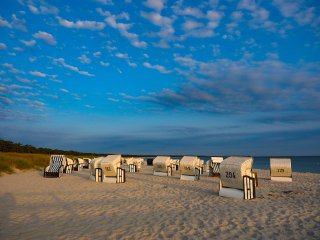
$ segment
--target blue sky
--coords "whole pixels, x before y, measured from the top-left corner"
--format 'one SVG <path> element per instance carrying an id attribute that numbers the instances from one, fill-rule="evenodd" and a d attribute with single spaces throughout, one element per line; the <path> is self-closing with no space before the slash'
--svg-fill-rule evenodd
<path id="1" fill-rule="evenodd" d="M 320 155 L 320 5 L 318 1 L 288 1 L 284 0 L 262 1 L 243 0 L 239 1 L 181 1 L 150 0 L 144 1 L 122 0 L 53 1 L 1 0 L 0 19 L 0 138 L 43 147 L 107 153 L 219 155 Z"/>

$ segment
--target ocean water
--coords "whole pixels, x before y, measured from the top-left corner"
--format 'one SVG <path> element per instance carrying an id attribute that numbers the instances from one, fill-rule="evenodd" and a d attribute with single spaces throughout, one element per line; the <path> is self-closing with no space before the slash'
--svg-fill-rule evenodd
<path id="1" fill-rule="evenodd" d="M 290 158 L 293 171 L 296 172 L 303 172 L 320 173 L 320 156 L 292 156 L 290 157 L 282 157 L 285 158 Z M 264 169 L 269 170 L 270 168 L 270 157 L 254 157 L 254 161 L 253 168 L 258 169 Z M 211 158 L 207 156 L 202 156 L 199 158 L 205 161 L 205 162 L 209 160 Z"/>

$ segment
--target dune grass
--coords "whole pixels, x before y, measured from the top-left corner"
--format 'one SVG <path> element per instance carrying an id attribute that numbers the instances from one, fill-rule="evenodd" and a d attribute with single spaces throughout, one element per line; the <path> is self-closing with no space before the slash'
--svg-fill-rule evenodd
<path id="1" fill-rule="evenodd" d="M 32 169 L 39 169 L 44 167 L 48 165 L 50 157 L 50 155 L 48 154 L 41 154 L 23 153 L 1 152 L 0 153 L 0 174 L 2 173 L 6 173 L 10 174 L 15 172 L 15 169 L 23 170 Z"/>
<path id="2" fill-rule="evenodd" d="M 26 153 L 4 152 L 0 152 L 0 176 L 4 173 L 11 174 L 15 172 L 15 170 L 23 170 L 34 169 L 38 170 L 43 168 L 49 165 L 50 158 L 51 154 Z M 84 156 L 78 155 L 76 156 L 81 157 L 86 157 L 93 158 L 93 156 L 83 155 Z M 65 156 L 72 159 L 75 156 L 67 155 Z"/>

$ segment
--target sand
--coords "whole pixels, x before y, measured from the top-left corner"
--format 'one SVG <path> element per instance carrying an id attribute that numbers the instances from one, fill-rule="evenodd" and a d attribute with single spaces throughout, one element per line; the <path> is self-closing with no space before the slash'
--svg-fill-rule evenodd
<path id="1" fill-rule="evenodd" d="M 271 182 L 268 171 L 258 170 L 259 184 L 257 191 L 257 198 L 253 200 L 244 200 L 218 197 L 218 178 L 201 177 L 200 181 L 180 181 L 178 171 L 171 177 L 152 176 L 152 167 L 144 166 L 140 173 L 127 173 L 127 183 L 117 184 L 98 183 L 88 180 L 89 173 L 87 169 L 54 179 L 42 177 L 42 172 L 36 171 L 24 172 L 0 177 L 0 239 L 218 239 L 320 239 L 320 174 L 302 173 L 293 173 L 293 183 L 283 183 Z"/>

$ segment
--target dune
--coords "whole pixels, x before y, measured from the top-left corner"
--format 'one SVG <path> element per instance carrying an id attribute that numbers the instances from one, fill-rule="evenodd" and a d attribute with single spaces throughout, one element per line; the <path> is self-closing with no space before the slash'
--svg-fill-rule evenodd
<path id="1" fill-rule="evenodd" d="M 293 173 L 293 183 L 270 182 L 269 171 L 257 170 L 259 179 L 259 186 L 257 190 L 257 198 L 252 200 L 243 200 L 218 197 L 218 178 L 201 176 L 200 181 L 180 181 L 178 172 L 174 172 L 173 177 L 161 177 L 152 175 L 152 167 L 144 165 L 139 173 L 127 173 L 126 184 L 116 184 L 98 183 L 88 180 L 90 171 L 86 169 L 58 178 L 42 178 L 42 172 L 36 171 L 21 172 L 17 174 L 7 175 L 0 178 L 0 239 L 217 239 L 303 239 L 320 239 L 320 190 L 319 186 L 320 174 L 304 173 Z"/>

